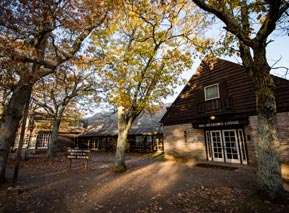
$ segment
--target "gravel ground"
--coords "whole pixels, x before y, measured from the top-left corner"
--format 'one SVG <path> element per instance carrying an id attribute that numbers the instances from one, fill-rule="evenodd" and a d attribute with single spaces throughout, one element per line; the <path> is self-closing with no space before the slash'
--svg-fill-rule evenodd
<path id="1" fill-rule="evenodd" d="M 16 188 L 11 188 L 8 183 L 0 188 L 0 212 L 102 212 L 205 212 L 289 212 L 289 203 L 275 204 L 261 200 L 255 196 L 256 182 L 255 170 L 248 166 L 226 167 L 203 164 L 198 165 L 171 161 L 164 161 L 157 158 L 152 158 L 147 155 L 135 154 L 127 154 L 126 159 L 128 171 L 122 174 L 112 174 L 111 169 L 114 157 L 113 153 L 93 153 L 88 165 L 89 170 L 85 171 L 85 160 L 73 160 L 71 169 L 69 169 L 69 162 L 63 154 L 53 159 L 38 158 L 22 161 Z M 12 176 L 12 162 L 7 171 L 8 177 Z"/>

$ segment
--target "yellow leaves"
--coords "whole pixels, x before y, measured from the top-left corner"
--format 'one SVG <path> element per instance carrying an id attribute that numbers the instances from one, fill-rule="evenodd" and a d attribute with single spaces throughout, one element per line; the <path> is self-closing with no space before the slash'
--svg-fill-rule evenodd
<path id="1" fill-rule="evenodd" d="M 112 102 L 116 102 L 116 97 L 115 97 L 111 95 L 110 94 L 109 102 L 114 103 Z"/>
<path id="2" fill-rule="evenodd" d="M 93 44 L 101 45 L 104 56 L 103 65 L 99 67 L 99 72 L 103 80 L 103 86 L 109 95 L 109 101 L 119 106 L 124 106 L 128 108 L 132 106 L 137 107 L 141 109 L 149 107 L 153 103 L 158 102 L 161 98 L 171 94 L 175 87 L 182 82 L 179 78 L 180 74 L 192 65 L 190 50 L 190 46 L 185 43 L 188 38 L 194 40 L 194 36 L 198 35 L 197 30 L 201 28 L 199 25 L 204 22 L 203 17 L 193 11 L 191 1 L 170 1 L 160 4 L 157 1 L 142 0 L 138 1 L 123 1 L 122 9 L 117 15 L 117 19 L 112 20 L 111 26 L 99 35 L 94 35 L 90 38 L 98 41 L 92 41 Z M 200 38 L 194 41 L 201 48 L 208 46 L 207 42 Z"/>
<path id="3" fill-rule="evenodd" d="M 257 18 L 257 20 L 258 20 L 260 24 L 264 24 L 265 20 L 266 21 L 267 18 L 268 17 L 261 14 L 259 14 Z"/>

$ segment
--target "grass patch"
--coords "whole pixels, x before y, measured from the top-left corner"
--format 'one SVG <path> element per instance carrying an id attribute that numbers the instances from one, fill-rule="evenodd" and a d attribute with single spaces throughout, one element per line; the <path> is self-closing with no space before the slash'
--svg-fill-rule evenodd
<path id="1" fill-rule="evenodd" d="M 160 161 L 166 161 L 167 160 L 164 155 L 164 153 L 159 152 L 156 152 L 152 153 L 146 154 L 146 157 L 159 160 Z"/>

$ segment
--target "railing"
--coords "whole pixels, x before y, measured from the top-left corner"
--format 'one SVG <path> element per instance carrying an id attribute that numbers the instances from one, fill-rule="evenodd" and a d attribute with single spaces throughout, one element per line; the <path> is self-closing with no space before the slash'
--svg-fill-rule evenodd
<path id="1" fill-rule="evenodd" d="M 225 112 L 233 109 L 233 102 L 232 98 L 218 98 L 220 99 L 215 99 L 203 102 L 197 103 L 197 112 L 199 113 L 203 113 L 220 112 Z"/>

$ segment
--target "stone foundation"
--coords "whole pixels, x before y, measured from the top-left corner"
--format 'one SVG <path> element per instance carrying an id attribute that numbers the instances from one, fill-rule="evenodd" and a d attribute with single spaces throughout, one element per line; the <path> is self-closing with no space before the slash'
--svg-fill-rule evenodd
<path id="1" fill-rule="evenodd" d="M 177 159 L 194 161 L 201 160 L 207 160 L 206 148 L 204 134 L 204 129 L 194 129 L 190 123 L 178 125 L 164 126 L 164 149 L 165 157 L 169 159 Z M 252 166 L 257 166 L 257 128 L 258 124 L 257 120 L 257 116 L 250 116 L 249 119 L 249 125 L 244 126 L 244 133 L 246 140 L 247 152 L 248 160 L 248 164 Z M 280 152 L 281 162 L 288 164 L 289 162 L 289 112 L 284 113 L 278 113 L 278 126 L 280 142 Z"/>
<path id="2" fill-rule="evenodd" d="M 169 159 L 195 160 L 206 160 L 206 149 L 204 141 L 205 141 L 203 131 L 202 129 L 193 129 L 191 124 L 185 124 L 181 125 L 164 126 L 164 149 L 165 157 Z"/>

